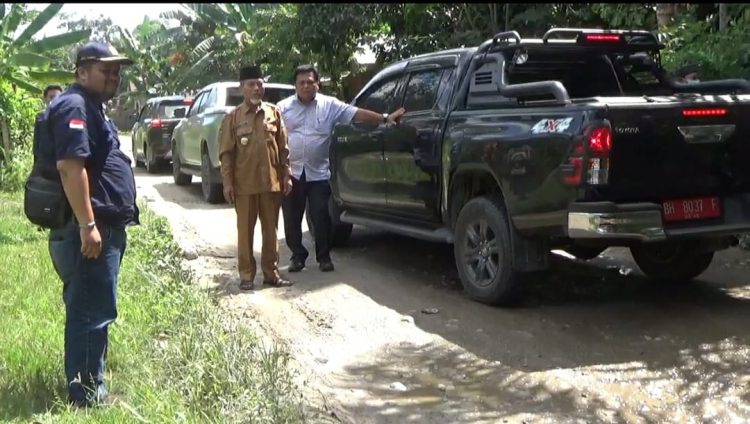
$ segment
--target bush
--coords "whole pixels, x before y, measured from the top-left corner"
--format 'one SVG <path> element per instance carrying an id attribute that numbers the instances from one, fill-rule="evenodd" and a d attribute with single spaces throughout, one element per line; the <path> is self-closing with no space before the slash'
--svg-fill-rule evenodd
<path id="1" fill-rule="evenodd" d="M 32 164 L 32 149 L 34 125 L 36 114 L 42 110 L 43 104 L 41 100 L 31 96 L 23 90 L 16 90 L 6 81 L 0 81 L 0 121 L 4 121 L 8 127 L 12 149 L 6 152 L 0 145 L 0 190 L 9 191 L 16 191 L 22 187 Z"/>
<path id="2" fill-rule="evenodd" d="M 728 27 L 723 31 L 719 31 L 714 28 L 715 23 L 710 20 L 700 20 L 689 14 L 685 14 L 680 21 L 666 31 L 667 40 L 664 56 L 665 67 L 672 70 L 688 64 L 699 64 L 703 69 L 703 80 L 710 80 L 734 78 L 750 78 L 750 34 L 747 30 L 750 25 L 750 8 L 745 7 L 737 10 Z"/>

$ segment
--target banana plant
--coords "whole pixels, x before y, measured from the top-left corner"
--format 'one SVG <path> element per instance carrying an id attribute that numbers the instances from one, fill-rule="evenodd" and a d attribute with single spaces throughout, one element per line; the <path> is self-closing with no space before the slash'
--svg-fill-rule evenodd
<path id="1" fill-rule="evenodd" d="M 72 82 L 74 77 L 71 71 L 53 69 L 51 65 L 53 60 L 48 54 L 57 49 L 74 45 L 89 38 L 91 30 L 72 31 L 40 39 L 34 39 L 35 35 L 59 12 L 63 4 L 51 4 L 38 14 L 19 35 L 15 36 L 20 26 L 29 20 L 29 13 L 25 8 L 23 4 L 17 3 L 8 4 L 0 3 L 0 80 L 4 79 L 25 90 L 37 94 L 42 92 L 42 85 L 54 83 L 62 84 Z"/>
<path id="2" fill-rule="evenodd" d="M 191 46 L 184 51 L 189 63 L 196 63 L 205 57 L 206 62 L 200 83 L 204 84 L 220 80 L 236 78 L 237 72 L 242 65 L 253 62 L 263 65 L 267 73 L 280 76 L 285 70 L 289 75 L 293 68 L 291 63 L 302 63 L 286 43 L 277 43 L 278 36 L 286 31 L 284 25 L 279 26 L 278 17 L 287 5 L 247 3 L 200 4 L 182 3 L 181 9 L 163 13 L 162 18 L 179 20 L 182 26 L 190 29 L 178 45 Z"/>
<path id="3" fill-rule="evenodd" d="M 145 35 L 141 34 L 136 36 L 126 29 L 116 27 L 119 34 L 118 47 L 126 55 L 134 60 L 134 65 L 123 74 L 123 91 L 120 95 L 124 100 L 126 106 L 131 106 L 137 102 L 142 101 L 154 96 L 183 94 L 192 88 L 198 78 L 204 71 L 214 53 L 213 51 L 204 51 L 201 56 L 191 55 L 195 60 L 188 61 L 178 57 L 174 51 L 174 40 L 179 39 L 184 36 L 186 31 L 185 27 L 166 28 L 162 26 L 156 30 Z"/>

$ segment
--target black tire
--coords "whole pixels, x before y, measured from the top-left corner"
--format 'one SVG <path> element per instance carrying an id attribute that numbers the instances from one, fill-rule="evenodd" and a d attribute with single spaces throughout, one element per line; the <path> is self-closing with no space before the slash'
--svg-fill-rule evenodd
<path id="1" fill-rule="evenodd" d="M 630 248 L 632 256 L 639 267 L 649 278 L 668 284 L 682 283 L 693 279 L 704 272 L 710 266 L 715 252 L 706 252 L 698 250 L 696 243 L 684 242 L 672 242 L 670 243 L 656 243 L 634 246 Z"/>
<path id="2" fill-rule="evenodd" d="M 223 187 L 222 183 L 213 181 L 213 174 L 211 168 L 210 159 L 207 151 L 204 150 L 201 155 L 201 187 L 204 200 L 212 204 L 216 204 L 223 203 L 225 200 L 223 194 Z"/>
<path id="3" fill-rule="evenodd" d="M 352 224 L 343 223 L 339 220 L 340 214 L 337 206 L 336 206 L 332 196 L 329 199 L 329 212 L 331 219 L 331 231 L 329 237 L 330 237 L 331 247 L 338 247 L 345 246 L 348 242 L 354 229 Z M 311 216 L 309 212 L 310 208 L 308 203 L 305 214 L 307 225 L 311 236 L 315 238 L 314 225 Z"/>
<path id="4" fill-rule="evenodd" d="M 508 224 L 508 219 L 500 197 L 477 197 L 464 205 L 459 213 L 455 228 L 454 253 L 458 273 L 465 291 L 469 297 L 480 302 L 493 305 L 509 305 L 518 301 L 518 273 L 512 269 L 512 247 Z"/>
<path id="5" fill-rule="evenodd" d="M 185 186 L 191 184 L 192 180 L 192 175 L 188 174 L 181 173 L 181 163 L 179 157 L 179 155 L 174 147 L 175 145 L 173 142 L 172 155 L 172 168 L 173 178 L 176 185 L 181 186 Z"/>
<path id="6" fill-rule="evenodd" d="M 159 159 L 153 157 L 153 149 L 146 144 L 145 143 L 143 147 L 144 151 L 144 162 L 146 170 L 149 174 L 155 174 L 159 172 L 160 168 L 160 164 L 161 164 Z"/>

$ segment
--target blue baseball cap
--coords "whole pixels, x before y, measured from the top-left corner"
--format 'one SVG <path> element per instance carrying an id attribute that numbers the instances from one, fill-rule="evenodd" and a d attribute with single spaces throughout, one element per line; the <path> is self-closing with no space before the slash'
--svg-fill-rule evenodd
<path id="1" fill-rule="evenodd" d="M 125 65 L 132 65 L 134 61 L 124 56 L 121 56 L 114 47 L 106 43 L 96 42 L 88 42 L 79 49 L 76 58 L 76 67 L 85 62 L 100 62 L 119 63 Z"/>

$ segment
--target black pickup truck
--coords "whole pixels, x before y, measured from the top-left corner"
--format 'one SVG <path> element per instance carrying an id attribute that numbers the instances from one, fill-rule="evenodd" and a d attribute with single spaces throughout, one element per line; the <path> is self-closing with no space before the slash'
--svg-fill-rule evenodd
<path id="1" fill-rule="evenodd" d="M 515 299 L 521 273 L 546 269 L 551 249 L 563 249 L 582 259 L 591 259 L 610 246 L 628 246 L 642 271 L 654 279 L 673 282 L 690 280 L 707 269 L 715 252 L 737 243 L 736 234 L 750 231 L 750 84 L 745 79 L 679 84 L 668 78 L 661 64 L 660 43 L 651 32 L 553 28 L 540 39 L 522 39 L 516 31 L 500 33 L 478 47 L 449 50 L 418 56 L 390 65 L 373 77 L 351 103 L 378 112 L 390 112 L 403 105 L 407 112 L 398 126 L 354 124 L 336 126 L 331 143 L 332 216 L 340 239 L 350 233 L 352 224 L 375 227 L 427 240 L 453 243 L 457 269 L 467 295 L 481 302 L 504 305 Z"/>

